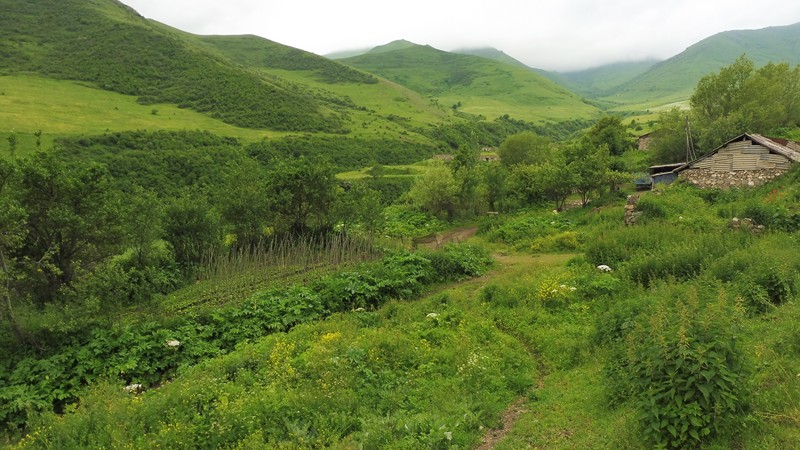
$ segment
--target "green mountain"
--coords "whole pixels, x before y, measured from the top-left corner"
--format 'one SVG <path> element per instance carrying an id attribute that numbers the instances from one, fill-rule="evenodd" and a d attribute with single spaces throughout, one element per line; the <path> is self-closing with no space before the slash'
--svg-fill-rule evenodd
<path id="1" fill-rule="evenodd" d="M 350 134 L 389 137 L 393 136 L 405 140 L 427 140 L 418 134 L 418 130 L 453 120 L 452 112 L 432 102 L 427 98 L 407 88 L 358 69 L 324 57 L 280 44 L 257 36 L 197 36 L 198 40 L 221 55 L 258 72 L 269 79 L 280 79 L 302 88 L 312 98 L 327 99 L 346 109 L 346 121 Z"/>
<path id="2" fill-rule="evenodd" d="M 575 92 L 594 98 L 604 96 L 615 89 L 644 73 L 659 61 L 653 60 L 625 62 L 615 63 L 579 71 L 565 72 L 558 72 L 538 71 L 543 75 Z"/>
<path id="3" fill-rule="evenodd" d="M 728 31 L 722 32 L 696 43 L 677 55 L 654 65 L 647 71 L 614 89 L 605 99 L 615 102 L 644 105 L 656 105 L 687 100 L 700 79 L 704 76 L 732 63 L 743 53 L 757 65 L 761 65 L 771 62 L 786 62 L 792 65 L 800 64 L 800 23 L 792 25 L 752 30 Z"/>
<path id="4" fill-rule="evenodd" d="M 496 61 L 523 68 L 529 68 L 528 66 L 500 50 L 489 47 L 484 48 L 464 49 L 456 50 L 452 53 L 476 56 Z"/>
<path id="5" fill-rule="evenodd" d="M 51 78 L 86 82 L 105 90 L 136 96 L 141 104 L 171 103 L 206 114 L 218 120 L 241 127 L 290 131 L 305 131 L 344 132 L 347 108 L 356 108 L 341 99 L 309 96 L 303 87 L 275 77 L 267 77 L 231 60 L 198 41 L 197 37 L 145 19 L 130 8 L 114 0 L 33 0 L 22 2 L 14 0 L 0 0 L 0 59 L 1 75 L 37 74 Z M 342 66 L 342 82 L 358 82 L 371 79 Z M 334 76 L 335 70 L 320 63 L 315 69 L 325 76 Z"/>
<path id="6" fill-rule="evenodd" d="M 340 61 L 390 80 L 429 97 L 437 99 L 440 103 L 468 113 L 494 118 L 507 114 L 517 118 L 535 121 L 589 118 L 597 114 L 598 110 L 573 93 L 529 69 L 482 57 L 445 52 L 429 46 L 411 44 L 406 41 L 398 41 L 375 49 L 365 54 Z"/>

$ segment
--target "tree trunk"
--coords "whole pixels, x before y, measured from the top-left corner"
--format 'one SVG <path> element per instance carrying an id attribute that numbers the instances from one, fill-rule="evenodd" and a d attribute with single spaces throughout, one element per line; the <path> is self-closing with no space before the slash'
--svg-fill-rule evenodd
<path id="1" fill-rule="evenodd" d="M 2 310 L 0 310 L 0 320 L 7 318 L 13 332 L 19 343 L 24 343 L 24 338 L 14 314 L 11 299 L 11 278 L 4 254 L 2 250 L 0 250 L 0 268 L 5 276 L 4 285 L 2 288 Z"/>

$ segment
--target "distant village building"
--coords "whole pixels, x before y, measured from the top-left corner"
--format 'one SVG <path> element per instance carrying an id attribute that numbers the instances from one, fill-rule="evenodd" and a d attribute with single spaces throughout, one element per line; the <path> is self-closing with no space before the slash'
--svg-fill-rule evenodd
<path id="1" fill-rule="evenodd" d="M 796 163 L 800 162 L 800 143 L 777 138 L 770 138 L 755 134 L 742 134 L 702 157 L 676 168 L 674 172 L 679 177 L 701 188 L 722 188 L 758 186 L 784 174 Z"/>
<path id="2" fill-rule="evenodd" d="M 649 132 L 640 136 L 637 140 L 637 145 L 638 149 L 643 151 L 648 149 L 652 138 L 653 132 Z"/>

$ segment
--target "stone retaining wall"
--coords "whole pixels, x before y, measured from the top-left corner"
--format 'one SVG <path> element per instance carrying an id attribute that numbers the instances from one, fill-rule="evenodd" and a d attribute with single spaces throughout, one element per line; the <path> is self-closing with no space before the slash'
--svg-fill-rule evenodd
<path id="1" fill-rule="evenodd" d="M 680 172 L 679 177 L 700 188 L 715 188 L 726 189 L 738 187 L 752 187 L 761 185 L 786 173 L 787 169 L 763 169 L 743 171 L 720 172 L 709 169 L 686 169 Z"/>

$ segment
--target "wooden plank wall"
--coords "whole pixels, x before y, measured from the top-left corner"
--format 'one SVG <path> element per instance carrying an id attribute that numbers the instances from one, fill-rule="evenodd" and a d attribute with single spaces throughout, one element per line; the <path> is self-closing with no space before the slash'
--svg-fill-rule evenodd
<path id="1" fill-rule="evenodd" d="M 770 153 L 768 149 L 751 141 L 748 140 L 729 144 L 710 157 L 693 164 L 689 167 L 697 169 L 709 169 L 720 172 L 741 171 L 764 169 L 789 169 L 791 163 L 787 158 L 781 155 Z"/>

